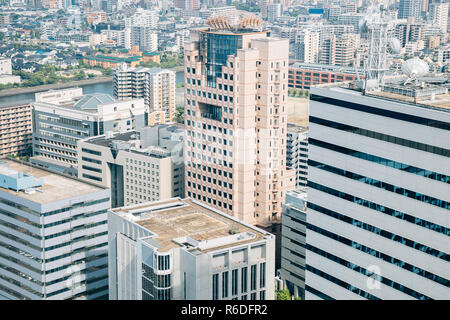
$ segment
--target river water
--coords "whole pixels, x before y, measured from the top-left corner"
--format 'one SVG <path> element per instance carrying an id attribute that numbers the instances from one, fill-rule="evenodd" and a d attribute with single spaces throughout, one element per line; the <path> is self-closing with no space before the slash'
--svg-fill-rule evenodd
<path id="1" fill-rule="evenodd" d="M 35 93 L 21 93 L 23 94 L 12 95 L 10 96 L 0 97 L 0 105 L 16 105 L 24 103 L 28 103 L 34 101 Z M 105 83 L 101 83 L 89 84 L 80 86 L 83 90 L 83 94 L 102 93 L 113 95 L 112 88 L 112 82 L 107 82 Z M 176 73 L 176 85 L 184 82 L 184 71 L 180 71 Z"/>

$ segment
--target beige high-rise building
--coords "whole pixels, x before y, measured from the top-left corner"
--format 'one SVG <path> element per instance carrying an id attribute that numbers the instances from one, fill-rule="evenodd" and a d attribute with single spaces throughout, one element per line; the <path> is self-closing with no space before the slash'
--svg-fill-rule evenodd
<path id="1" fill-rule="evenodd" d="M 186 165 L 186 195 L 253 225 L 268 226 L 281 220 L 281 213 L 286 191 L 294 187 L 295 179 L 295 171 L 286 169 L 286 147 L 288 71 L 289 40 L 268 37 L 268 32 L 257 28 L 260 21 L 256 19 L 241 21 L 241 28 L 236 28 L 217 18 L 209 20 L 210 28 L 191 33 L 191 41 L 185 45 L 185 107 L 186 143 L 185 147 Z"/>

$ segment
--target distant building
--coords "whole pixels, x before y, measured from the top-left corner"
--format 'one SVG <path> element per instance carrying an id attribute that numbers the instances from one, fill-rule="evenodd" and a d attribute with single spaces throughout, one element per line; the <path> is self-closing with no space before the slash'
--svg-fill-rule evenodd
<path id="1" fill-rule="evenodd" d="M 309 30 L 305 30 L 297 33 L 295 39 L 295 47 L 294 52 L 296 61 L 307 63 L 317 63 L 319 58 L 319 33 L 314 31 Z"/>
<path id="2" fill-rule="evenodd" d="M 35 102 L 32 103 L 33 109 L 33 156 L 30 162 L 61 172 L 77 175 L 77 141 L 83 138 L 105 134 L 107 132 L 123 132 L 132 131 L 145 126 L 146 110 L 143 99 L 136 99 L 125 101 L 118 101 L 106 94 L 83 94 L 82 88 L 70 88 L 59 90 L 52 90 L 36 94 Z"/>
<path id="3" fill-rule="evenodd" d="M 410 17 L 414 17 L 418 20 L 421 16 L 422 8 L 422 0 L 400 0 L 400 3 L 398 11 L 398 18 L 401 19 L 406 19 Z"/>
<path id="4" fill-rule="evenodd" d="M 281 263 L 280 276 L 287 288 L 294 297 L 298 297 L 305 298 L 305 283 L 306 251 L 306 220 L 307 192 L 306 188 L 300 188 L 286 192 L 286 201 L 283 206 L 281 240 Z"/>
<path id="5" fill-rule="evenodd" d="M 149 201 L 162 200 L 174 197 L 184 197 L 184 170 L 183 147 L 184 130 L 176 126 L 159 125 L 152 127 L 144 127 L 132 132 L 112 134 L 83 139 L 78 141 L 78 178 L 111 189 L 111 208 L 120 207 Z"/>
<path id="6" fill-rule="evenodd" d="M 100 66 L 103 68 L 118 68 L 123 62 L 129 66 L 134 67 L 138 66 L 141 62 L 153 62 L 160 63 L 160 54 L 156 52 L 149 52 L 140 50 L 139 45 L 134 45 L 130 47 L 132 49 L 125 49 L 119 50 L 119 54 L 98 54 L 94 56 L 86 56 L 82 58 L 83 63 L 87 64 L 91 66 Z M 116 38 L 116 41 L 125 41 L 125 39 L 120 38 Z M 111 35 L 115 33 L 106 33 L 107 37 Z M 121 37 L 120 33 L 115 35 Z"/>
<path id="7" fill-rule="evenodd" d="M 449 3 L 447 2 L 440 2 L 438 3 L 434 2 L 429 4 L 429 15 L 430 19 L 434 25 L 438 25 L 440 28 L 442 33 L 447 33 L 448 22 L 449 10 Z"/>
<path id="8" fill-rule="evenodd" d="M 275 236 L 262 230 L 240 221 L 215 209 L 190 199 L 173 198 L 173 199 L 125 207 L 111 210 L 108 217 L 109 241 L 109 299 L 114 300 L 130 299 L 143 300 L 274 300 Z"/>
<path id="9" fill-rule="evenodd" d="M 122 64 L 115 71 L 113 81 L 113 89 L 114 95 L 119 101 L 137 98 L 143 98 L 146 105 L 149 111 L 148 120 L 149 125 L 169 123 L 172 122 L 175 112 L 175 92 L 176 74 L 172 70 L 157 68 L 143 68 L 145 67 L 129 68 L 126 64 Z"/>
<path id="10" fill-rule="evenodd" d="M 0 57 L 0 85 L 12 84 L 21 82 L 21 80 L 20 76 L 12 75 L 12 66 L 11 59 L 7 58 Z"/>
<path id="11" fill-rule="evenodd" d="M 0 232 L 0 299 L 23 300 L 59 300 L 74 299 L 87 300 L 108 298 L 108 282 L 107 211 L 110 207 L 110 190 L 103 188 L 72 178 L 54 173 L 23 163 L 0 159 L 0 218 L 3 222 Z"/>
<path id="12" fill-rule="evenodd" d="M 333 65 L 319 64 L 296 63 L 289 66 L 288 87 L 296 89 L 310 89 L 311 86 L 319 84 L 340 82 L 347 81 L 351 81 L 357 79 L 358 75 L 362 78 L 364 78 L 364 71 L 358 68 L 337 66 Z"/>
<path id="13" fill-rule="evenodd" d="M 32 141 L 32 112 L 30 104 L 17 104 L 19 105 L 0 106 L 0 157 L 3 157 L 7 155 L 24 154 L 31 151 Z"/>

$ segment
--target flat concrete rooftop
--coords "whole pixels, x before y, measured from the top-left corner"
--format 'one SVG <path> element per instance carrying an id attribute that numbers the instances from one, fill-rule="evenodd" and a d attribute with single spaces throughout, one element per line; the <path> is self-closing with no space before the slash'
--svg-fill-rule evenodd
<path id="1" fill-rule="evenodd" d="M 127 207 L 112 209 L 112 211 L 133 221 L 143 227 L 156 234 L 153 238 L 158 243 L 159 247 L 158 251 L 165 252 L 171 249 L 179 247 L 183 247 L 183 245 L 173 239 L 188 237 L 200 242 L 195 246 L 190 249 L 199 251 L 203 253 L 224 248 L 233 247 L 237 245 L 260 241 L 270 234 L 262 230 L 249 226 L 213 209 L 199 204 L 188 198 L 186 199 L 173 198 L 173 199 L 135 205 Z M 251 234 L 255 237 L 245 237 Z M 232 235 L 229 230 L 233 230 Z"/>
<path id="2" fill-rule="evenodd" d="M 42 192 L 38 191 L 31 193 L 26 193 L 23 191 L 16 191 L 0 187 L 0 191 L 40 204 L 52 203 L 53 202 L 103 190 L 103 188 L 66 176 L 33 166 L 27 163 L 22 163 L 3 158 L 0 161 L 8 163 L 8 168 L 43 180 L 43 185 L 34 189 L 43 191 Z"/>

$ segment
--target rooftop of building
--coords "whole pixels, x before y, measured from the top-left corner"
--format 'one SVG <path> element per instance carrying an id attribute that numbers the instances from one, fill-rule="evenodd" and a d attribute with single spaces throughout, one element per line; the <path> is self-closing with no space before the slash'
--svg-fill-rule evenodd
<path id="1" fill-rule="evenodd" d="M 160 124 L 152 126 L 144 127 L 137 131 L 133 131 L 121 133 L 115 133 L 109 132 L 104 135 L 87 138 L 83 140 L 88 143 L 104 147 L 107 147 L 118 150 L 126 150 L 132 152 L 143 154 L 159 158 L 163 158 L 171 156 L 171 152 L 175 145 L 183 142 L 179 138 L 177 134 L 184 133 L 184 128 L 177 124 Z M 171 137 L 172 133 L 175 133 L 175 137 Z"/>
<path id="2" fill-rule="evenodd" d="M 80 88 L 66 88 L 68 89 L 52 90 L 36 94 L 35 103 L 45 104 L 78 110 L 92 113 L 96 113 L 100 105 L 110 104 L 118 101 L 110 95 L 102 93 L 83 94 L 82 89 Z"/>
<path id="3" fill-rule="evenodd" d="M 289 70 L 296 69 L 316 71 L 340 73 L 349 74 L 358 74 L 363 75 L 364 73 L 363 69 L 359 68 L 344 66 L 331 65 L 323 64 L 317 64 L 309 63 L 295 62 L 289 66 Z"/>
<path id="4" fill-rule="evenodd" d="M 357 81 L 346 81 L 348 82 L 322 84 L 316 85 L 317 88 L 326 88 L 333 91 L 351 93 L 391 101 L 422 107 L 430 108 L 441 111 L 450 112 L 450 74 L 430 74 L 425 76 L 421 77 L 416 80 L 412 80 L 403 75 L 395 75 L 386 77 L 383 85 L 371 88 L 364 93 L 361 89 Z"/>
<path id="5" fill-rule="evenodd" d="M 0 186 L 0 191 L 40 204 L 45 204 L 54 202 L 103 190 L 104 189 L 89 183 L 83 182 L 75 178 L 65 175 L 52 172 L 43 168 L 32 165 L 28 163 L 2 158 L 0 161 L 0 172 L 11 179 L 24 178 L 29 178 L 30 184 L 27 183 L 24 189 L 20 188 L 16 192 L 13 188 L 9 188 Z"/>
<path id="6" fill-rule="evenodd" d="M 287 125 L 287 131 L 290 132 L 301 133 L 308 132 L 308 127 L 302 126 L 294 123 L 288 122 Z"/>
<path id="7" fill-rule="evenodd" d="M 112 211 L 121 216 L 136 223 L 155 234 L 152 238 L 157 244 L 159 252 L 166 252 L 174 248 L 183 247 L 187 250 L 194 253 L 205 253 L 216 250 L 229 248 L 239 245 L 260 241 L 272 235 L 258 228 L 245 224 L 234 218 L 207 206 L 190 199 L 171 198 L 171 199 L 148 203 L 139 204 L 131 206 L 113 209 Z"/>

